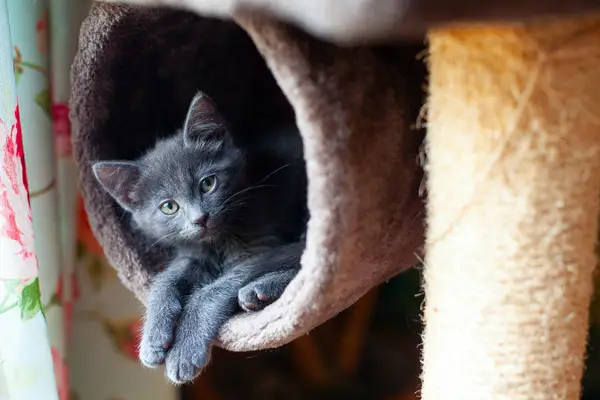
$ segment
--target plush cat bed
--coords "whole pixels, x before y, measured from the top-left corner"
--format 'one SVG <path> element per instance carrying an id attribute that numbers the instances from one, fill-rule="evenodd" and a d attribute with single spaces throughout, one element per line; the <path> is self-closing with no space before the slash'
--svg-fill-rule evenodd
<path id="1" fill-rule="evenodd" d="M 235 15 L 254 43 L 250 42 L 234 25 L 203 20 L 175 12 L 97 6 L 83 28 L 81 48 L 74 70 L 73 115 L 82 188 L 96 233 L 127 285 L 143 298 L 149 281 L 163 261 L 161 249 L 149 249 L 136 238 L 91 176 L 89 161 L 104 158 L 133 158 L 160 133 L 181 121 L 194 82 L 213 95 L 235 121 L 254 135 L 289 118 L 293 109 L 304 141 L 309 181 L 309 207 L 312 213 L 302 271 L 279 300 L 261 313 L 241 315 L 224 328 L 220 344 L 238 351 L 283 345 L 349 305 L 370 287 L 409 266 L 422 239 L 422 208 L 416 193 L 420 179 L 415 159 L 421 136 L 408 128 L 420 96 L 410 88 L 421 80 L 404 57 L 412 52 L 406 47 L 341 49 L 272 22 L 239 15 L 240 10 L 258 9 L 297 23 L 312 32 L 343 42 L 378 37 L 390 39 L 443 22 L 501 20 L 576 13 L 598 9 L 597 0 L 564 2 L 535 0 L 494 2 L 423 0 L 274 1 L 254 0 L 128 0 L 132 2 L 172 4 L 210 14 Z M 532 20 L 528 22 L 446 26 L 429 31 L 429 80 L 427 158 L 428 222 L 425 276 L 422 398 L 431 400 L 499 398 L 580 399 L 598 226 L 600 170 L 600 93 L 594 85 L 600 78 L 600 15 L 591 13 L 577 18 Z M 265 69 L 255 47 L 271 70 Z M 273 85 L 273 76 L 285 96 Z"/>
<path id="2" fill-rule="evenodd" d="M 75 152 L 79 170 L 80 185 L 93 230 L 125 285 L 143 301 L 152 278 L 164 265 L 167 251 L 133 233 L 129 220 L 95 181 L 90 164 L 96 160 L 136 158 L 160 136 L 168 135 L 181 126 L 188 104 L 198 88 L 210 96 L 234 129 L 245 134 L 240 140 L 249 140 L 295 120 L 303 138 L 309 185 L 308 203 L 311 215 L 301 270 L 280 299 L 261 312 L 238 315 L 223 328 L 219 341 L 222 347 L 239 351 L 280 346 L 303 334 L 355 302 L 371 288 L 415 264 L 423 239 L 423 206 L 418 194 L 422 178 L 417 160 L 422 134 L 412 127 L 421 104 L 422 66 L 417 58 L 418 46 L 341 48 L 316 40 L 297 30 L 256 17 L 239 18 L 238 24 L 205 18 L 183 11 L 96 4 L 82 27 L 79 51 L 73 67 L 72 115 Z"/>

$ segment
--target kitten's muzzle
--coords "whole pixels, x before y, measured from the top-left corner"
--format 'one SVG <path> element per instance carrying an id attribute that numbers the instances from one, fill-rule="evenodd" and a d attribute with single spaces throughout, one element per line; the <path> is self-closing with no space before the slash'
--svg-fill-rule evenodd
<path id="1" fill-rule="evenodd" d="M 196 226 L 202 229 L 206 229 L 208 224 L 209 216 L 208 214 L 201 214 L 201 215 L 194 219 L 192 223 Z"/>

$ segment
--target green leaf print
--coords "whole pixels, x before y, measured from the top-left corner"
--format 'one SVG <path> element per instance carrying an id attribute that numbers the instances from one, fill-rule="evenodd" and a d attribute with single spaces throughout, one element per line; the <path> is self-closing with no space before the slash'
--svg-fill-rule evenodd
<path id="1" fill-rule="evenodd" d="M 28 320 L 34 318 L 38 312 L 43 312 L 43 308 L 41 300 L 41 295 L 39 285 L 39 279 L 35 278 L 22 289 L 20 300 L 21 318 L 24 320 Z"/>
<path id="2" fill-rule="evenodd" d="M 48 88 L 46 88 L 39 92 L 35 97 L 35 102 L 45 111 L 49 118 L 51 118 L 51 99 L 50 92 Z"/>

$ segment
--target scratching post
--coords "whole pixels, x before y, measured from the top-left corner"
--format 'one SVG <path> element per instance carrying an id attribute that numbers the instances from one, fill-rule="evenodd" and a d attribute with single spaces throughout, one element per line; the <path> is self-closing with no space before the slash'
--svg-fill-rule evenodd
<path id="1" fill-rule="evenodd" d="M 600 17 L 512 26 L 458 28 L 437 30 L 430 33 L 430 79 L 428 150 L 429 217 L 425 277 L 426 296 L 422 396 L 424 400 L 477 399 L 578 399 L 585 349 L 597 227 L 600 151 Z"/>

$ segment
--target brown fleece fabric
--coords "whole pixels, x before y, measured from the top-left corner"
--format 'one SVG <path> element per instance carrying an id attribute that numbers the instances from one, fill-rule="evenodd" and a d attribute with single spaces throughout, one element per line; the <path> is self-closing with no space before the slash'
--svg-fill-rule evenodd
<path id="1" fill-rule="evenodd" d="M 242 130 L 249 139 L 295 118 L 304 140 L 309 186 L 308 202 L 311 213 L 302 270 L 279 300 L 262 312 L 239 315 L 224 327 L 218 343 L 225 348 L 241 351 L 275 347 L 293 340 L 352 304 L 374 286 L 416 263 L 415 254 L 423 243 L 423 200 L 417 195 L 422 176 L 417 161 L 422 132 L 412 129 L 421 103 L 422 65 L 416 57 L 419 46 L 403 46 L 341 48 L 322 42 L 288 26 L 257 17 L 238 15 L 236 23 L 203 18 L 189 12 L 97 3 L 82 26 L 79 51 L 73 67 L 72 113 L 75 153 L 78 164 L 80 184 L 93 231 L 126 286 L 143 301 L 153 275 L 164 266 L 167 250 L 151 245 L 133 232 L 128 219 L 95 181 L 90 167 L 94 160 L 133 159 L 160 137 L 180 126 L 192 95 L 199 89 L 210 95 L 236 132 Z"/>
<path id="2" fill-rule="evenodd" d="M 579 15 L 600 10 L 600 0 L 451 0 L 262 0 L 102 0 L 113 2 L 133 3 L 147 5 L 164 5 L 188 9 L 204 15 L 216 15 L 222 17 L 228 17 L 242 11 L 262 12 L 301 27 L 312 34 L 339 43 L 374 42 L 420 37 L 429 29 L 442 25 L 469 22 L 523 21 L 532 18 Z"/>

